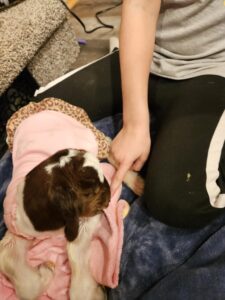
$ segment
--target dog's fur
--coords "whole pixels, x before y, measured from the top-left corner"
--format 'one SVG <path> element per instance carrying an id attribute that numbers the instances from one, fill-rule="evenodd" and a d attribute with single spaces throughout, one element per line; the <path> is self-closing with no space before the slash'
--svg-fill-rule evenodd
<path id="1" fill-rule="evenodd" d="M 95 282 L 91 275 L 88 267 L 90 251 L 89 247 L 93 232 L 94 232 L 99 224 L 100 214 L 102 210 L 108 206 L 110 199 L 110 187 L 104 176 L 98 160 L 94 155 L 83 150 L 69 149 L 65 149 L 56 153 L 41 163 L 28 173 L 23 182 L 19 183 L 17 194 L 17 226 L 20 232 L 33 237 L 37 237 L 47 231 L 52 232 L 56 232 L 64 230 L 68 244 L 67 248 L 72 274 L 71 278 L 70 295 L 70 300 L 102 300 L 107 298 L 102 287 Z M 0 270 L 13 284 L 18 298 L 24 300 L 33 300 L 38 298 L 47 287 L 53 275 L 54 270 L 53 265 L 49 262 L 37 268 L 30 267 L 26 261 L 26 254 L 30 241 L 16 236 L 8 232 L 0 243 Z M 136 173 L 130 172 L 127 176 L 128 184 L 134 187 L 137 177 Z M 140 192 L 143 187 L 143 183 L 139 177 L 139 184 L 136 185 L 135 190 Z"/>
<path id="2" fill-rule="evenodd" d="M 25 239 L 17 236 L 7 231 L 7 232 L 0 244 L 0 271 L 10 280 L 14 287 L 17 295 L 20 300 L 35 300 L 45 291 L 49 284 L 53 276 L 54 266 L 51 262 L 47 262 L 43 264 L 36 268 L 30 267 L 26 260 L 26 255 L 30 245 L 31 241 Z"/>
<path id="3" fill-rule="evenodd" d="M 72 273 L 70 287 L 70 299 L 83 300 L 83 299 L 92 300 L 103 300 L 107 299 L 105 292 L 103 287 L 96 283 L 89 270 L 90 248 L 90 243 L 94 232 L 99 225 L 100 217 L 99 214 L 91 218 L 90 218 L 81 224 L 78 237 L 71 243 L 67 243 L 68 256 L 71 268 Z"/>
<path id="4" fill-rule="evenodd" d="M 32 170 L 26 177 L 25 182 L 23 202 L 24 204 L 24 211 L 31 221 L 37 232 L 57 230 L 64 227 L 65 235 L 68 241 L 72 241 L 78 236 L 79 222 L 80 218 L 85 217 L 92 217 L 108 206 L 110 198 L 110 189 L 108 183 L 105 179 L 97 158 L 93 155 L 85 151 L 80 151 L 72 149 L 68 150 L 67 149 L 58 152 Z M 95 167 L 90 165 L 95 163 Z"/>

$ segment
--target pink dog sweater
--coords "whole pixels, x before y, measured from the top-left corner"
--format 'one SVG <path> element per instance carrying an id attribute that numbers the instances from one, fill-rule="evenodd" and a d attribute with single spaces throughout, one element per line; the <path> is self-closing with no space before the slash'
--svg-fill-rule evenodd
<path id="1" fill-rule="evenodd" d="M 31 170 L 42 161 L 58 151 L 67 148 L 84 149 L 93 153 L 97 156 L 98 150 L 98 146 L 94 135 L 91 130 L 87 128 L 78 121 L 62 113 L 53 111 L 43 111 L 29 117 L 20 124 L 15 133 L 12 158 L 13 158 L 13 174 L 12 179 L 8 187 L 4 203 L 4 217 L 6 225 L 10 231 L 25 238 L 32 238 L 23 232 L 19 232 L 16 226 L 16 189 L 18 184 L 26 175 Z M 94 235 L 91 245 L 91 255 L 90 268 L 93 276 L 98 283 L 108 286 L 113 288 L 117 286 L 121 253 L 123 240 L 123 221 L 122 212 L 126 202 L 122 200 L 118 201 L 121 190 L 121 186 L 112 197 L 110 203 L 101 218 L 101 225 Z M 54 236 L 49 233 L 45 234 L 39 238 L 33 238 L 32 246 L 27 254 L 27 259 L 30 265 L 37 266 L 47 261 L 52 261 L 55 265 L 55 269 L 54 276 L 46 292 L 40 298 L 40 300 L 69 300 L 70 268 L 68 262 L 65 237 L 61 234 Z M 0 300 L 17 300 L 13 287 L 9 281 L 0 273 Z M 104 163 L 102 166 L 104 174 L 110 185 L 110 183 L 115 171 L 111 165 Z"/>

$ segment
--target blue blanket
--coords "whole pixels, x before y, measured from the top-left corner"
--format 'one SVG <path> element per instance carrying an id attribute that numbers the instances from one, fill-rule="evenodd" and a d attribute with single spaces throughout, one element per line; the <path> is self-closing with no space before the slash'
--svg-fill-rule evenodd
<path id="1" fill-rule="evenodd" d="M 146 300 L 225 300 L 225 214 L 222 215 L 207 226 L 198 230 L 187 230 L 174 228 L 166 225 L 156 220 L 147 213 L 143 207 L 141 199 L 135 199 L 135 197 L 127 188 L 123 188 L 123 198 L 129 200 L 131 207 L 130 213 L 125 220 L 125 226 L 124 243 L 121 261 L 120 276 L 120 282 L 118 287 L 113 290 L 109 290 L 109 300 L 133 300 L 137 299 Z M 0 162 L 0 236 L 3 236 L 5 229 L 2 219 L 2 204 L 7 186 L 11 178 L 12 168 L 11 156 L 8 151 Z M 115 136 L 121 125 L 121 116 L 116 116 L 113 118 L 109 117 L 95 123 L 95 126 L 111 137 Z"/>

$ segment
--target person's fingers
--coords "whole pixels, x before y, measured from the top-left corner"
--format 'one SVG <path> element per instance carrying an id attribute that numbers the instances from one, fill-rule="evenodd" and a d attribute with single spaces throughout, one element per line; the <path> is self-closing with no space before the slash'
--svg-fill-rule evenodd
<path id="1" fill-rule="evenodd" d="M 145 161 L 141 159 L 137 159 L 139 160 L 136 160 L 132 167 L 132 170 L 136 171 L 140 171 L 143 166 Z"/>
<path id="2" fill-rule="evenodd" d="M 116 160 L 114 155 L 111 151 L 108 156 L 108 160 L 114 167 L 118 168 L 119 164 Z"/>
<path id="3" fill-rule="evenodd" d="M 136 160 L 132 166 L 132 170 L 136 171 L 140 171 L 144 164 L 147 159 L 148 156 L 147 155 L 143 155 L 141 156 Z"/>
<path id="4" fill-rule="evenodd" d="M 113 194 L 118 187 L 119 187 L 123 180 L 127 171 L 129 170 L 131 164 L 127 162 L 122 162 L 124 163 L 121 163 L 118 169 L 113 177 L 113 178 L 111 186 L 111 190 Z"/>

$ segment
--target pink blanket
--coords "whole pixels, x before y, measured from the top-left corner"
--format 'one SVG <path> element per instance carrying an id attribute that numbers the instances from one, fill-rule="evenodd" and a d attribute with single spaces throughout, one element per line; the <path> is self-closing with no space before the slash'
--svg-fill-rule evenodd
<path id="1" fill-rule="evenodd" d="M 70 117 L 59 112 L 51 111 L 44 111 L 31 116 L 23 121 L 17 129 L 15 136 L 13 150 L 13 176 L 4 201 L 5 222 L 10 231 L 24 235 L 16 230 L 16 210 L 15 195 L 17 183 L 34 167 L 39 163 L 57 151 L 66 148 L 71 148 L 84 149 L 92 152 L 97 155 L 98 146 L 93 133 L 79 122 Z M 117 286 L 121 253 L 123 240 L 123 219 L 122 212 L 126 202 L 122 200 L 118 201 L 121 190 L 121 187 L 113 196 L 107 209 L 105 209 L 101 219 L 101 226 L 95 234 L 91 243 L 92 253 L 90 265 L 91 272 L 97 282 L 113 288 Z M 70 267 L 67 260 L 66 246 L 66 241 L 64 235 L 51 236 L 47 237 L 43 236 L 43 239 L 34 239 L 32 246 L 27 255 L 27 260 L 33 267 L 47 261 L 51 261 L 55 263 L 55 270 L 54 277 L 47 290 L 40 298 L 40 300 L 69 300 Z M 0 300 L 14 300 L 18 299 L 15 295 L 13 287 L 9 281 L 0 273 Z M 111 165 L 105 163 L 101 164 L 104 173 L 109 183 L 110 183 L 115 171 Z"/>

